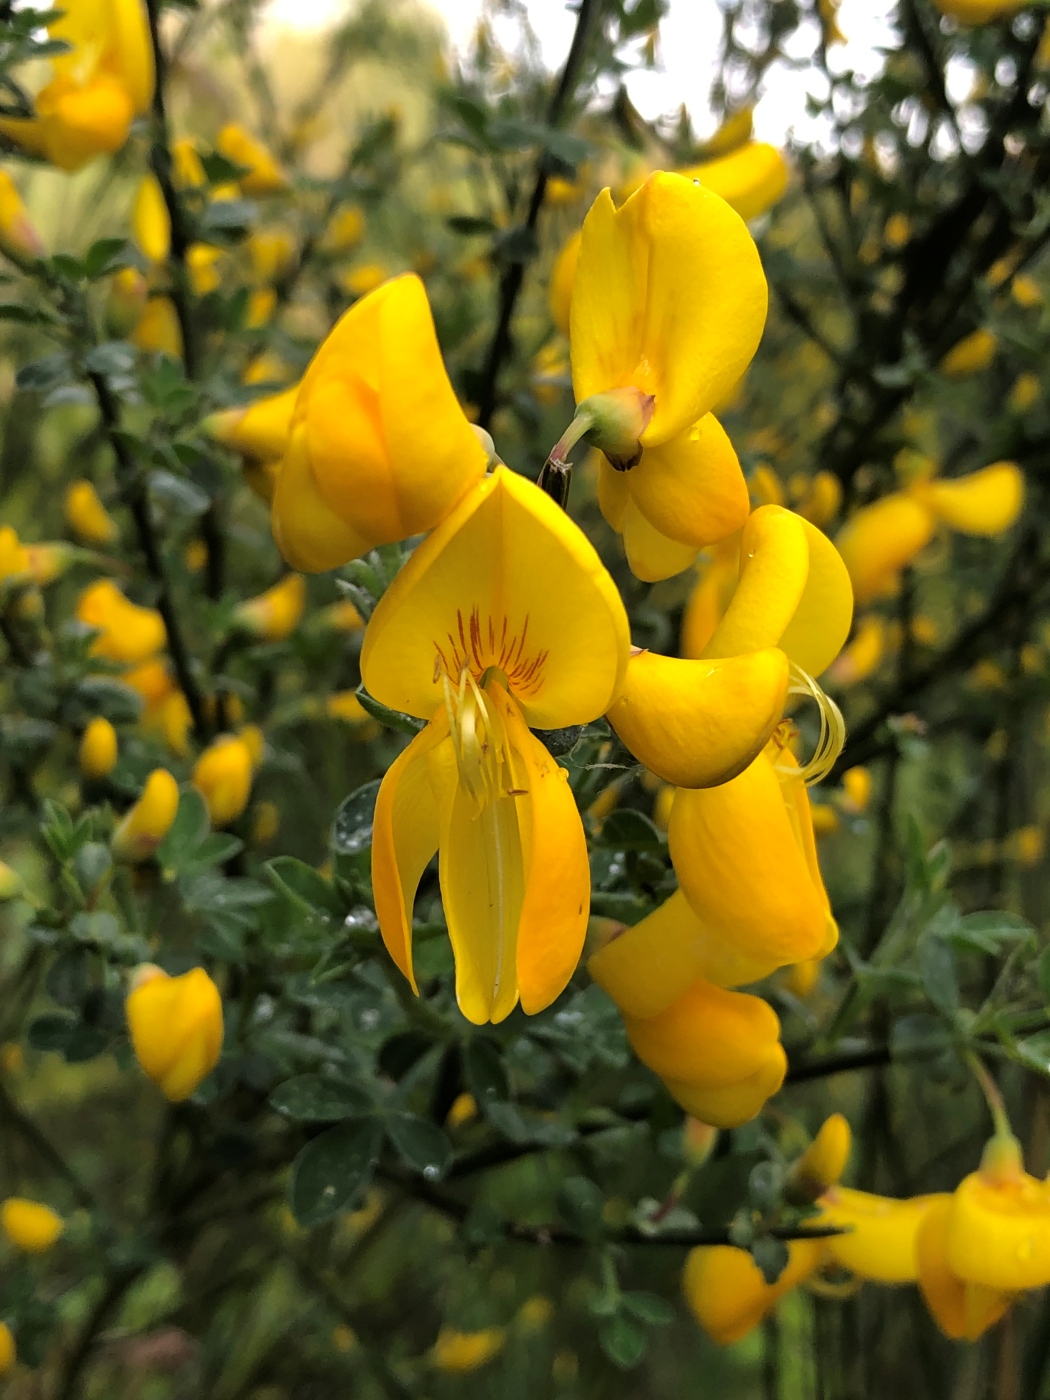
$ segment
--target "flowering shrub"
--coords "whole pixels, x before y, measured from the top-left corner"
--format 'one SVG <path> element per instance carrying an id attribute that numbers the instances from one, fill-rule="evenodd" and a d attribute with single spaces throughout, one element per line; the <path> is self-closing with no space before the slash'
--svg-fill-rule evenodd
<path id="1" fill-rule="evenodd" d="M 1050 21 L 1014 0 L 897 0 L 878 77 L 857 76 L 835 0 L 722 0 L 713 133 L 638 115 L 623 75 L 657 64 L 662 0 L 580 0 L 563 68 L 546 74 L 521 7 L 493 3 L 454 62 L 424 10 L 373 0 L 288 55 L 244 0 L 68 0 L 65 11 L 0 7 L 0 253 L 4 257 L 0 569 L 0 1369 L 12 1396 L 301 1397 L 700 1395 L 796 1400 L 875 1394 L 1045 1396 L 1050 1223 L 1045 1081 L 1050 1072 L 1050 957 L 1044 936 L 1049 555 L 1043 527 L 1050 441 L 1044 404 Z M 779 147 L 755 138 L 752 117 L 769 73 L 807 67 L 817 136 Z"/>

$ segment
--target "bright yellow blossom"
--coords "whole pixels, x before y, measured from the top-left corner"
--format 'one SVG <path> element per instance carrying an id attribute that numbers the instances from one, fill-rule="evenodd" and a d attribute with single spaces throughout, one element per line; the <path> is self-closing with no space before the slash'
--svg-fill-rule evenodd
<path id="1" fill-rule="evenodd" d="M 43 257 L 46 251 L 38 233 L 29 218 L 16 185 L 7 171 L 0 171 L 0 251 L 16 262 Z"/>
<path id="2" fill-rule="evenodd" d="M 236 820 L 246 808 L 250 796 L 254 764 L 252 746 L 242 735 L 223 735 L 212 743 L 199 757 L 192 772 L 191 781 L 204 799 L 213 826 L 218 828 L 226 827 Z"/>
<path id="3" fill-rule="evenodd" d="M 237 625 L 266 641 L 282 641 L 293 633 L 301 620 L 306 601 L 306 581 L 300 574 L 288 573 L 276 584 L 262 594 L 244 601 L 234 610 L 234 619 Z"/>
<path id="4" fill-rule="evenodd" d="M 950 379 L 964 378 L 982 371 L 990 365 L 998 349 L 998 337 L 986 328 L 979 328 L 955 344 L 942 360 L 939 367 L 942 373 Z"/>
<path id="5" fill-rule="evenodd" d="M 166 635 L 163 620 L 155 609 L 143 607 L 130 602 L 111 580 L 101 579 L 85 588 L 76 603 L 77 620 L 100 633 L 92 644 L 92 654 L 106 659 L 133 664 L 147 660 L 165 645 Z"/>
<path id="6" fill-rule="evenodd" d="M 381 932 L 391 956 L 414 987 L 410 913 L 421 872 L 437 850 L 444 909 L 456 959 L 457 996 L 462 1013 L 474 1023 L 503 1020 L 520 1000 L 526 1013 L 539 1012 L 558 995 L 576 967 L 588 919 L 590 882 L 583 825 L 565 774 L 530 730 L 585 723 L 606 711 L 622 684 L 628 653 L 627 619 L 619 595 L 587 539 L 544 493 L 502 466 L 476 487 L 414 553 L 377 606 L 365 635 L 360 664 L 365 687 L 380 702 L 430 721 L 388 769 L 377 799 L 372 854 L 373 884 Z"/>
<path id="7" fill-rule="evenodd" d="M 144 254 L 152 263 L 161 264 L 167 259 L 170 247 L 171 227 L 170 215 L 159 182 L 151 172 L 144 176 L 140 182 L 135 197 L 132 214 L 132 225 L 135 241 Z"/>
<path id="8" fill-rule="evenodd" d="M 231 162 L 246 169 L 246 173 L 239 178 L 240 189 L 249 196 L 263 196 L 280 192 L 287 188 L 287 176 L 273 156 L 264 145 L 237 123 L 230 123 L 222 128 L 216 140 L 216 149 Z"/>
<path id="9" fill-rule="evenodd" d="M 218 1063 L 223 1041 L 223 1014 L 221 997 L 215 984 L 201 967 L 174 978 L 152 964 L 144 964 L 136 971 L 126 1003 L 126 1013 L 134 1052 L 145 1074 L 158 1085 L 171 1103 L 187 1099 Z"/>
<path id="10" fill-rule="evenodd" d="M 570 236 L 557 255 L 552 270 L 548 290 L 548 303 L 552 319 L 556 327 L 565 335 L 569 335 L 572 294 L 582 239 L 582 231 L 578 231 Z"/>
<path id="11" fill-rule="evenodd" d="M 161 844 L 175 819 L 179 801 L 178 787 L 173 776 L 166 769 L 158 768 L 149 775 L 139 798 L 125 814 L 115 830 L 112 843 L 114 853 L 118 859 L 131 863 L 136 863 L 149 859 Z"/>
<path id="12" fill-rule="evenodd" d="M 277 478 L 270 521 L 279 547 L 291 566 L 307 573 L 330 569 L 382 543 L 390 543 L 433 528 L 485 471 L 488 455 L 459 406 L 443 364 L 423 283 L 410 274 L 392 280 L 358 302 L 344 315 L 318 351 L 304 376 L 294 408 L 290 438 Z"/>
<path id="13" fill-rule="evenodd" d="M 730 153 L 680 171 L 682 175 L 718 195 L 746 221 L 754 220 L 766 212 L 783 197 L 788 185 L 788 167 L 780 151 L 766 143 L 749 141 Z"/>
<path id="14" fill-rule="evenodd" d="M 478 1369 L 496 1356 L 503 1348 L 505 1341 L 505 1331 L 498 1327 L 491 1327 L 477 1331 L 465 1332 L 450 1328 L 443 1328 L 431 1349 L 431 1360 L 437 1370 L 454 1373 L 465 1373 Z"/>
<path id="15" fill-rule="evenodd" d="M 60 1215 L 48 1206 L 25 1198 L 9 1197 L 0 1206 L 0 1228 L 14 1247 L 26 1253 L 41 1253 L 50 1249 L 64 1229 L 64 1223 Z"/>
<path id="16" fill-rule="evenodd" d="M 87 777 L 94 779 L 104 778 L 111 772 L 117 761 L 118 751 L 117 734 L 111 722 L 103 716 L 94 716 L 87 725 L 82 736 L 79 748 L 79 762 L 81 770 Z"/>
<path id="17" fill-rule="evenodd" d="M 75 481 L 67 488 L 64 504 L 65 516 L 71 530 L 84 542 L 103 547 L 113 544 L 119 536 L 118 524 L 107 511 L 91 482 L 85 479 Z"/>
<path id="18" fill-rule="evenodd" d="M 683 1288 L 688 1305 L 702 1328 L 718 1345 L 729 1345 L 751 1332 L 783 1297 L 815 1272 L 823 1256 L 823 1240 L 793 1240 L 788 1243 L 788 1262 L 775 1283 L 769 1285 L 748 1250 L 727 1245 L 702 1246 L 689 1251 L 683 1274 Z"/>
<path id="19" fill-rule="evenodd" d="M 53 77 L 35 97 L 35 115 L 30 118 L 0 118 L 0 132 L 30 153 L 38 155 L 67 172 L 77 170 L 97 155 L 114 153 L 124 145 L 133 119 L 149 110 L 154 88 L 154 63 L 144 0 L 75 0 L 49 27 L 50 38 L 67 42 L 69 50 L 51 57 Z"/>
<path id="20" fill-rule="evenodd" d="M 13 1368 L 17 1359 L 15 1339 L 8 1325 L 0 1320 L 0 1377 L 9 1373 Z"/>

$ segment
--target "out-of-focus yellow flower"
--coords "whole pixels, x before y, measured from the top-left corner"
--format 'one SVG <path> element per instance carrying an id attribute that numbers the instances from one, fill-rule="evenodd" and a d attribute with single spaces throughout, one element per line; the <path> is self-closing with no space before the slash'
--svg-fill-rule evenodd
<path id="1" fill-rule="evenodd" d="M 353 690 L 346 690 L 329 695 L 325 701 L 325 711 L 328 716 L 350 726 L 353 732 L 353 737 L 360 742 L 365 742 L 374 737 L 380 732 L 381 726 L 368 712 L 363 706 Z"/>
<path id="2" fill-rule="evenodd" d="M 842 505 L 843 494 L 841 482 L 833 473 L 823 470 L 816 473 L 810 482 L 808 489 L 796 505 L 796 512 L 823 531 L 838 515 Z"/>
<path id="3" fill-rule="evenodd" d="M 38 233 L 29 218 L 16 185 L 7 171 L 0 171 L 0 251 L 16 262 L 42 257 L 46 250 Z"/>
<path id="4" fill-rule="evenodd" d="M 67 489 L 64 502 L 65 518 L 72 531 L 84 542 L 103 547 L 111 545 L 117 540 L 119 533 L 117 523 L 107 511 L 91 482 L 84 478 L 72 483 Z"/>
<path id="5" fill-rule="evenodd" d="M 840 829 L 841 823 L 837 810 L 829 803 L 815 803 L 810 806 L 814 832 L 816 836 L 833 834 Z"/>
<path id="6" fill-rule="evenodd" d="M 1024 7 L 1028 0 L 934 0 L 934 4 L 942 13 L 967 25 L 978 25 L 1011 16 Z"/>
<path id="7" fill-rule="evenodd" d="M 385 264 L 378 262 L 367 262 L 354 265 L 339 276 L 339 284 L 348 294 L 361 299 L 382 285 L 390 276 L 390 270 Z"/>
<path id="8" fill-rule="evenodd" d="M 1025 484 L 1024 477 L 1018 466 L 1012 462 L 1000 461 L 963 477 L 952 479 L 937 479 L 919 484 L 912 488 L 916 498 L 929 508 L 939 521 L 963 533 L 985 536 L 997 535 L 1010 528 L 1019 515 L 1024 500 Z"/>
<path id="9" fill-rule="evenodd" d="M 145 352 L 163 353 L 174 359 L 181 359 L 183 354 L 183 337 L 175 306 L 170 297 L 162 295 L 149 296 L 142 310 L 141 315 L 130 336 L 131 343 Z"/>
<path id="10" fill-rule="evenodd" d="M 868 614 L 859 621 L 853 638 L 828 670 L 828 677 L 836 686 L 845 687 L 856 684 L 866 679 L 877 670 L 886 649 L 886 627 L 884 619 L 879 614 Z"/>
<path id="11" fill-rule="evenodd" d="M 1045 838 L 1041 829 L 1033 824 L 1021 828 L 1009 834 L 1003 846 L 1008 856 L 1022 866 L 1027 868 L 1038 864 L 1045 852 Z"/>
<path id="12" fill-rule="evenodd" d="M 134 664 L 147 660 L 165 645 L 167 634 L 159 611 L 131 603 L 110 579 L 101 579 L 85 588 L 77 601 L 75 613 L 77 620 L 99 632 L 91 647 L 92 655 L 119 662 Z"/>
<path id="13" fill-rule="evenodd" d="M 884 233 L 884 240 L 888 247 L 895 249 L 903 247 L 909 240 L 911 233 L 911 222 L 907 215 L 899 211 L 890 215 L 886 222 Z"/>
<path id="14" fill-rule="evenodd" d="M 353 1351 L 359 1344 L 359 1340 L 354 1329 L 345 1324 L 338 1324 L 332 1329 L 332 1342 L 336 1349 L 344 1354 Z"/>
<path id="15" fill-rule="evenodd" d="M 222 128 L 216 140 L 216 148 L 226 159 L 239 166 L 246 168 L 246 173 L 238 178 L 241 191 L 250 196 L 262 196 L 278 193 L 286 189 L 288 185 L 287 175 L 266 146 L 237 123 L 230 123 Z"/>
<path id="16" fill-rule="evenodd" d="M 387 283 L 354 305 L 339 321 L 308 367 L 295 403 L 290 438 L 277 479 L 271 517 L 274 536 L 287 562 L 303 572 L 318 572 L 338 566 L 382 543 L 392 543 L 433 528 L 484 474 L 489 457 L 460 407 L 443 366 L 425 290 L 417 277 L 410 273 Z"/>
<path id="17" fill-rule="evenodd" d="M 431 1349 L 431 1359 L 435 1368 L 443 1372 L 462 1373 L 474 1371 L 493 1359 L 503 1348 L 505 1341 L 504 1328 L 491 1327 L 477 1331 L 465 1332 L 450 1328 L 443 1328 Z"/>
<path id="18" fill-rule="evenodd" d="M 223 735 L 212 743 L 199 757 L 193 769 L 190 781 L 204 799 L 213 827 L 220 828 L 228 826 L 242 814 L 246 807 L 250 796 L 254 765 L 251 745 L 240 735 Z"/>
<path id="19" fill-rule="evenodd" d="M 280 461 L 289 441 L 292 419 L 299 390 L 298 382 L 277 394 L 258 399 L 247 406 L 216 411 L 203 421 L 201 429 L 214 439 L 242 456 L 245 480 L 252 490 L 268 505 L 272 502 Z"/>
<path id="20" fill-rule="evenodd" d="M 465 1092 L 459 1094 L 453 1102 L 446 1119 L 446 1125 L 450 1128 L 454 1129 L 475 1118 L 478 1112 L 476 1101 L 471 1094 Z"/>
<path id="21" fill-rule="evenodd" d="M 843 1267 L 863 1278 L 889 1284 L 916 1282 L 918 1274 L 916 1235 L 924 1214 L 934 1197 L 923 1196 L 899 1200 L 836 1185 L 821 1197 L 818 1224 L 842 1227 L 843 1233 L 827 1237 L 828 1254 Z"/>
<path id="22" fill-rule="evenodd" d="M 545 195 L 546 202 L 551 206 L 559 207 L 574 203 L 580 198 L 583 191 L 583 183 L 577 179 L 573 180 L 558 176 L 550 176 L 547 181 Z"/>
<path id="23" fill-rule="evenodd" d="M 281 641 L 290 636 L 299 625 L 306 603 L 306 581 L 300 574 L 289 573 L 265 592 L 238 605 L 233 614 L 235 623 L 259 638 L 268 641 Z"/>
<path id="24" fill-rule="evenodd" d="M 166 769 L 158 768 L 151 773 L 147 779 L 140 797 L 126 813 L 116 828 L 112 840 L 112 849 L 117 858 L 128 863 L 138 863 L 150 858 L 161 844 L 175 819 L 179 801 L 178 786 L 173 776 Z"/>
<path id="25" fill-rule="evenodd" d="M 24 1068 L 25 1060 L 23 1048 L 18 1041 L 7 1041 L 0 1045 L 0 1072 L 9 1075 L 20 1074 Z M 2 891 L 2 876 L 0 876 L 0 900 L 4 897 Z"/>
<path id="26" fill-rule="evenodd" d="M 750 496 L 756 506 L 771 504 L 784 506 L 786 502 L 785 492 L 779 477 L 771 467 L 763 463 L 755 468 L 747 482 Z"/>
<path id="27" fill-rule="evenodd" d="M 75 171 L 99 154 L 111 154 L 123 146 L 133 119 L 149 110 L 154 88 L 154 64 L 144 0 L 76 0 L 49 27 L 50 38 L 66 42 L 70 49 L 51 58 L 53 77 L 36 96 L 33 118 L 0 118 L 0 131 L 22 148 L 67 171 Z"/>
<path id="28" fill-rule="evenodd" d="M 1043 304 L 1044 298 L 1043 290 L 1035 279 L 1025 274 L 1021 274 L 1013 278 L 1011 286 L 1011 294 L 1015 302 L 1024 309 L 1033 309 Z"/>
<path id="29" fill-rule="evenodd" d="M 63 1218 L 47 1205 L 23 1198 L 9 1196 L 0 1206 L 0 1228 L 13 1246 L 26 1253 L 42 1253 L 51 1248 L 64 1230 Z"/>
<path id="30" fill-rule="evenodd" d="M 627 620 L 618 592 L 587 538 L 548 496 L 525 479 L 501 466 L 474 488 L 446 520 L 418 547 L 380 600 L 366 631 L 361 657 L 363 683 L 376 700 L 430 721 L 393 763 L 380 786 L 373 827 L 372 874 L 377 913 L 386 948 L 414 988 L 411 907 L 422 870 L 438 848 L 443 907 L 455 955 L 457 1000 L 465 1017 L 476 1024 L 502 1021 L 519 1001 L 528 1015 L 543 1009 L 561 992 L 574 971 L 586 930 L 590 882 L 583 825 L 565 774 L 530 730 L 583 723 L 605 712 L 622 684 L 629 647 Z"/>
<path id="31" fill-rule="evenodd" d="M 294 263 L 296 246 L 294 237 L 286 228 L 254 231 L 246 242 L 255 279 L 262 284 L 269 284 L 279 279 Z"/>
<path id="32" fill-rule="evenodd" d="M 722 199 L 682 176 L 658 171 L 617 210 L 607 189 L 600 194 L 585 219 L 572 296 L 570 317 L 573 382 L 580 413 L 592 412 L 612 395 L 634 395 L 639 414 L 618 433 L 589 430 L 590 441 L 624 466 L 642 450 L 657 447 L 690 432 L 718 400 L 736 384 L 757 348 L 766 316 L 767 289 L 757 250 L 742 220 Z"/>
<path id="33" fill-rule="evenodd" d="M 838 13 L 840 0 L 818 0 L 818 12 L 822 27 L 824 42 L 827 46 L 846 42 L 846 37 L 841 30 L 838 23 Z"/>
<path id="34" fill-rule="evenodd" d="M 551 274 L 548 290 L 548 303 L 551 317 L 556 327 L 565 335 L 569 335 L 571 299 L 582 239 L 582 230 L 578 230 L 570 236 L 557 255 Z"/>
<path id="35" fill-rule="evenodd" d="M 823 959 L 805 959 L 782 970 L 781 977 L 782 984 L 791 994 L 804 1001 L 812 995 L 820 979 L 820 970 Z M 820 831 L 814 819 L 814 828 L 819 836 Z"/>
<path id="36" fill-rule="evenodd" d="M 782 715 L 788 692 L 789 666 L 786 654 L 773 648 L 710 661 L 671 658 L 644 651 L 631 657 L 623 687 L 606 716 L 629 750 L 652 772 L 676 787 L 706 787 L 721 783 L 743 771 L 765 747 Z"/>
<path id="37" fill-rule="evenodd" d="M 702 1328 L 718 1345 L 729 1345 L 747 1335 L 776 1306 L 777 1302 L 816 1271 L 823 1256 L 822 1241 L 794 1240 L 788 1242 L 788 1262 L 775 1283 L 769 1285 L 748 1251 L 732 1246 L 702 1246 L 689 1251 L 683 1273 L 683 1288 L 688 1305 Z"/>
<path id="38" fill-rule="evenodd" d="M 1011 388 L 1007 400 L 1007 405 L 1012 412 L 1019 413 L 1025 412 L 1030 408 L 1040 399 L 1042 391 L 1040 377 L 1029 371 L 1018 376 Z"/>
<path id="39" fill-rule="evenodd" d="M 788 182 L 788 167 L 781 153 L 774 147 L 766 143 L 750 141 L 731 153 L 710 161 L 684 169 L 680 173 L 721 197 L 746 221 L 756 219 L 775 205 L 784 195 Z"/>
<path id="40" fill-rule="evenodd" d="M 551 1320 L 554 1314 L 554 1306 L 550 1298 L 543 1295 L 535 1295 L 525 1300 L 518 1311 L 517 1320 L 524 1329 L 532 1331 L 545 1327 Z"/>
<path id="41" fill-rule="evenodd" d="M 21 896 L 25 888 L 22 877 L 6 862 L 0 860 L 0 904 Z"/>
<path id="42" fill-rule="evenodd" d="M 254 845 L 264 845 L 273 840 L 280 828 L 280 812 L 276 803 L 268 799 L 254 804 L 252 815 L 251 840 Z"/>
<path id="43" fill-rule="evenodd" d="M 789 1177 L 789 1186 L 794 1198 L 812 1203 L 831 1187 L 837 1185 L 846 1167 L 851 1147 L 852 1136 L 848 1122 L 842 1114 L 834 1113 L 828 1117 L 807 1149 L 793 1165 Z"/>
<path id="44" fill-rule="evenodd" d="M 562 342 L 555 340 L 542 347 L 533 358 L 531 365 L 530 383 L 533 395 L 539 403 L 548 406 L 558 403 L 570 381 L 570 367 L 567 351 Z"/>
<path id="45" fill-rule="evenodd" d="M 192 288 L 196 295 L 203 296 L 218 289 L 221 284 L 221 273 L 218 265 L 223 255 L 223 249 L 197 241 L 186 250 L 186 264 Z"/>
<path id="46" fill-rule="evenodd" d="M 0 1377 L 8 1374 L 14 1367 L 17 1357 L 15 1339 L 8 1325 L 0 1320 Z"/>
<path id="47" fill-rule="evenodd" d="M 315 617 L 318 625 L 340 632 L 354 632 L 363 630 L 365 625 L 364 620 L 357 608 L 349 599 L 342 599 L 321 610 Z"/>
<path id="48" fill-rule="evenodd" d="M 158 1085 L 171 1103 L 188 1099 L 219 1061 L 223 1040 L 223 1009 L 219 991 L 207 972 L 199 967 L 174 978 L 150 963 L 137 968 L 126 1003 L 126 1014 L 134 1052 L 144 1073 Z"/>
<path id="49" fill-rule="evenodd" d="M 753 132 L 753 106 L 749 105 L 728 116 L 712 136 L 700 144 L 697 154 L 706 160 L 730 154 L 749 141 Z"/>
<path id="50" fill-rule="evenodd" d="M 201 188 L 207 184 L 207 176 L 195 143 L 191 138 L 177 138 L 171 144 L 174 182 L 179 189 Z"/>
<path id="51" fill-rule="evenodd" d="M 79 764 L 82 772 L 90 779 L 102 779 L 111 772 L 116 763 L 118 755 L 118 743 L 116 731 L 110 721 L 102 716 L 94 716 L 83 731 L 79 749 Z"/>
<path id="52" fill-rule="evenodd" d="M 363 235 L 365 227 L 365 219 L 361 210 L 354 206 L 345 206 L 336 212 L 324 233 L 321 246 L 325 251 L 335 254 L 347 252 L 359 243 Z"/>
<path id="53" fill-rule="evenodd" d="M 245 322 L 247 329 L 253 330 L 259 329 L 268 323 L 272 316 L 277 302 L 277 293 L 273 288 L 267 287 L 253 289 L 249 296 Z"/>
<path id="54" fill-rule="evenodd" d="M 871 798 L 872 782 L 870 770 L 862 765 L 851 768 L 844 773 L 842 779 L 842 793 L 841 804 L 843 810 L 853 814 L 860 814 L 867 810 Z"/>
<path id="55" fill-rule="evenodd" d="M 132 226 L 135 242 L 149 260 L 156 264 L 162 263 L 167 259 L 170 249 L 171 225 L 169 212 L 159 182 L 151 172 L 144 176 L 138 186 L 132 210 Z"/>
<path id="56" fill-rule="evenodd" d="M 127 338 L 141 322 L 149 297 L 149 286 L 147 280 L 137 268 L 125 267 L 118 270 L 110 280 L 109 291 L 105 306 L 105 322 L 108 332 L 116 338 Z"/>
<path id="57" fill-rule="evenodd" d="M 14 579 L 29 581 L 29 557 L 27 549 L 22 543 L 13 527 L 0 525 L 0 583 Z"/>
<path id="58" fill-rule="evenodd" d="M 43 542 L 25 545 L 25 551 L 29 576 L 38 587 L 43 587 L 60 577 L 74 562 L 77 556 L 76 547 L 64 542 Z"/>
<path id="59" fill-rule="evenodd" d="M 965 378 L 982 371 L 990 365 L 995 356 L 999 344 L 998 337 L 987 328 L 979 328 L 960 340 L 942 359 L 939 368 L 946 377 L 953 379 Z"/>

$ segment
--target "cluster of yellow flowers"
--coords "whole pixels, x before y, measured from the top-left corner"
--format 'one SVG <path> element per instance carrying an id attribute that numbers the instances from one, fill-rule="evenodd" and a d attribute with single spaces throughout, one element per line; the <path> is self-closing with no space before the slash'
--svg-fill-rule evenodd
<path id="1" fill-rule="evenodd" d="M 802 1284 L 831 1297 L 869 1281 L 889 1285 L 917 1284 L 934 1319 L 947 1337 L 972 1341 L 997 1322 L 1024 1293 L 1050 1284 L 1050 1183 L 1025 1173 L 1019 1144 L 1003 1122 L 987 1144 L 978 1170 L 965 1177 L 954 1190 L 898 1200 L 848 1188 L 838 1184 L 849 1154 L 850 1134 L 846 1121 L 838 1113 L 829 1118 L 789 1176 L 788 1190 L 797 1200 L 816 1204 L 810 1224 L 840 1232 L 789 1241 L 787 1263 L 774 1282 L 768 1282 L 748 1251 L 731 1246 L 703 1246 L 690 1251 L 683 1277 L 685 1296 L 700 1325 L 719 1344 L 730 1344 L 749 1333 L 788 1292 Z"/>

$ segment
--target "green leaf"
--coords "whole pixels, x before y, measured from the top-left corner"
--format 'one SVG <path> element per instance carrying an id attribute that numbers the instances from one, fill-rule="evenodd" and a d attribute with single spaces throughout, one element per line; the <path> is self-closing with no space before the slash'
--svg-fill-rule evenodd
<path id="1" fill-rule="evenodd" d="M 662 1326 L 668 1325 L 675 1320 L 676 1312 L 672 1304 L 658 1295 L 649 1292 L 634 1291 L 622 1293 L 621 1300 L 623 1310 L 638 1320 L 646 1324 Z"/>
<path id="2" fill-rule="evenodd" d="M 1044 1005 L 1050 1007 L 1050 946 L 1040 956 L 1038 963 L 1038 982 Z"/>
<path id="3" fill-rule="evenodd" d="M 395 729 L 413 736 L 421 731 L 425 726 L 425 721 L 392 709 L 377 701 L 362 686 L 357 687 L 355 695 L 366 712 L 385 726 Z"/>
<path id="4" fill-rule="evenodd" d="M 506 1101 L 510 1095 L 510 1086 L 506 1070 L 498 1047 L 489 1037 L 476 1035 L 470 1038 L 464 1049 L 464 1071 L 468 1087 L 480 1110 L 486 1113 L 491 1105 Z"/>
<path id="5" fill-rule="evenodd" d="M 562 1182 L 558 1191 L 558 1207 L 561 1217 L 569 1226 L 588 1238 L 593 1238 L 600 1234 L 602 1226 L 602 1214 L 605 1202 L 604 1194 L 598 1185 L 587 1177 L 577 1175 L 569 1177 Z"/>
<path id="6" fill-rule="evenodd" d="M 304 1074 L 295 1077 L 278 1086 L 270 1095 L 269 1104 L 276 1112 L 296 1121 L 333 1122 L 359 1115 L 370 1106 L 367 1096 L 359 1089 L 317 1074 Z"/>
<path id="7" fill-rule="evenodd" d="M 392 1113 L 385 1120 L 386 1132 L 391 1142 L 408 1165 L 423 1175 L 426 1180 L 435 1181 L 443 1177 L 452 1160 L 452 1145 L 443 1130 L 427 1119 L 408 1113 Z"/>
<path id="8" fill-rule="evenodd" d="M 1024 1064 L 1046 1076 L 1050 1076 L 1050 1032 L 1042 1032 L 1038 1034 L 1017 1042 L 1015 1048 L 1019 1057 Z"/>
<path id="9" fill-rule="evenodd" d="M 919 968 L 924 988 L 931 1002 L 946 1015 L 951 1016 L 958 1011 L 960 1004 L 960 995 L 953 954 L 950 945 L 938 938 L 925 933 L 919 938 L 918 951 Z"/>
<path id="10" fill-rule="evenodd" d="M 751 1249 L 751 1253 L 767 1284 L 772 1285 L 778 1280 L 788 1262 L 789 1252 L 785 1242 L 770 1236 L 763 1236 L 755 1241 Z"/>
<path id="11" fill-rule="evenodd" d="M 648 1337 L 643 1328 L 627 1317 L 619 1314 L 606 1322 L 599 1331 L 599 1341 L 603 1352 L 617 1367 L 626 1370 L 637 1366 L 645 1356 L 648 1346 Z"/>
<path id="12" fill-rule="evenodd" d="M 189 865 L 194 854 L 210 833 L 210 821 L 206 805 L 200 793 L 190 785 L 181 789 L 176 817 L 157 853 L 166 880 L 172 880 L 177 873 Z"/>
<path id="13" fill-rule="evenodd" d="M 1034 930 L 1028 922 L 1020 916 L 1004 911 L 986 911 L 963 916 L 951 937 L 952 943 L 995 956 L 1001 952 L 1003 943 L 1022 941 L 1033 935 Z"/>
<path id="14" fill-rule="evenodd" d="M 648 851 L 661 849 L 665 844 L 663 836 L 648 817 L 632 808 L 615 809 L 604 821 L 596 845 L 622 851 Z"/>
<path id="15" fill-rule="evenodd" d="M 375 780 L 358 788 L 343 801 L 337 811 L 333 822 L 331 844 L 333 850 L 343 855 L 356 855 L 370 848 L 372 839 L 372 826 L 376 800 L 381 780 Z"/>
<path id="16" fill-rule="evenodd" d="M 58 386 L 69 383 L 72 377 L 72 369 L 69 355 L 63 350 L 21 366 L 16 375 L 16 387 L 21 391 L 45 392 Z"/>
<path id="17" fill-rule="evenodd" d="M 95 280 L 111 274 L 125 267 L 135 267 L 144 272 L 147 270 L 141 253 L 129 240 L 122 238 L 102 238 L 93 243 L 85 255 L 83 263 L 86 276 L 90 280 Z"/>
<path id="18" fill-rule="evenodd" d="M 295 905 L 317 912 L 339 918 L 343 911 L 341 902 L 336 892 L 324 877 L 315 868 L 292 856 L 278 856 L 266 862 L 263 867 L 272 885 Z"/>
<path id="19" fill-rule="evenodd" d="M 311 1141 L 300 1152 L 293 1163 L 290 1196 L 292 1210 L 297 1221 L 304 1226 L 314 1226 L 330 1218 L 349 1205 L 357 1193 L 368 1181 L 378 1157 L 383 1132 L 378 1121 L 369 1117 L 342 1123 L 327 1130 Z"/>

